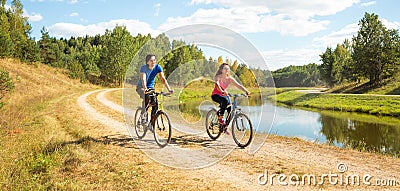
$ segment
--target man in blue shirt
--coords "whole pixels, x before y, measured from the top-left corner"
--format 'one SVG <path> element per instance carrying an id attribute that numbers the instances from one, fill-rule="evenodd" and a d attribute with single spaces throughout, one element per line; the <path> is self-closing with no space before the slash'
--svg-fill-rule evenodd
<path id="1" fill-rule="evenodd" d="M 140 77 L 138 81 L 136 90 L 140 97 L 140 98 L 144 99 L 142 102 L 142 108 L 146 108 L 145 107 L 149 102 L 149 97 L 145 95 L 149 89 L 154 89 L 155 83 L 155 79 L 158 73 L 162 82 L 170 93 L 174 92 L 170 87 L 166 79 L 161 66 L 157 64 L 156 63 L 156 56 L 152 54 L 150 54 L 146 56 L 146 64 L 140 67 Z M 154 106 L 152 106 L 152 114 L 153 116 L 158 109 L 158 105 L 157 104 Z"/>

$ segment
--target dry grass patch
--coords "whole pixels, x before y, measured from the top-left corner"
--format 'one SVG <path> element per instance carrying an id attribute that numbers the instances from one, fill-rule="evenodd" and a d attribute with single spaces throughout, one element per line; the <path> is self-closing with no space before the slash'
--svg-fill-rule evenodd
<path id="1" fill-rule="evenodd" d="M 118 90 L 111 91 L 105 94 L 106 99 L 107 99 L 113 102 L 114 103 L 122 106 L 124 104 L 122 103 L 123 97 L 123 89 L 116 89 Z"/>
<path id="2" fill-rule="evenodd" d="M 118 121 L 122 122 L 124 121 L 124 117 L 123 113 L 121 113 L 106 106 L 99 102 L 99 101 L 96 97 L 99 92 L 98 93 L 94 93 L 88 96 L 86 101 L 94 108 L 95 108 L 97 112 L 110 117 Z"/>

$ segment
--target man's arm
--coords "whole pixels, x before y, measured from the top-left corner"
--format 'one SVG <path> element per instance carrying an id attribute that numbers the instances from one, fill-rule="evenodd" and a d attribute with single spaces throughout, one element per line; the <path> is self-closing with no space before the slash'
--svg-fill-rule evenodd
<path id="1" fill-rule="evenodd" d="M 164 84 L 168 91 L 172 93 L 173 91 L 170 87 L 167 81 L 163 72 L 160 72 L 159 75 L 162 82 Z"/>
<path id="2" fill-rule="evenodd" d="M 142 72 L 140 75 L 140 77 L 142 81 L 142 86 L 145 92 L 147 89 L 147 84 L 146 73 Z"/>

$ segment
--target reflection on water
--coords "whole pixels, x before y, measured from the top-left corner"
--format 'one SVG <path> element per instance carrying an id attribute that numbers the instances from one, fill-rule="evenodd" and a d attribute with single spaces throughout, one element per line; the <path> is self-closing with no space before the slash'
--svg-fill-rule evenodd
<path id="1" fill-rule="evenodd" d="M 239 104 L 253 121 L 257 120 L 260 111 L 271 113 L 275 111 L 275 118 L 272 129 L 270 133 L 283 136 L 296 137 L 311 141 L 347 148 L 351 148 L 364 151 L 370 151 L 393 155 L 397 157 L 400 152 L 400 120 L 396 118 L 385 118 L 363 114 L 358 114 L 341 112 L 321 111 L 311 111 L 281 106 L 274 105 L 268 102 L 262 106 L 261 98 L 255 98 Z M 211 105 L 199 107 L 200 103 L 205 99 L 200 100 L 193 100 L 182 103 L 179 107 L 180 111 L 195 116 L 199 120 L 202 114 L 199 112 L 205 113 Z M 272 122 L 261 120 L 259 128 L 257 128 L 257 132 L 268 132 L 271 128 L 267 126 Z"/>
<path id="2" fill-rule="evenodd" d="M 377 123 L 371 122 L 364 122 L 353 120 L 349 118 L 338 118 L 333 116 L 325 115 L 321 115 L 319 120 L 322 125 L 321 131 L 326 137 L 328 143 L 331 144 L 339 143 L 345 147 L 356 148 L 354 149 L 372 151 L 390 154 L 397 156 L 400 150 L 400 142 L 399 138 L 400 132 L 400 128 L 397 124 L 397 126 L 382 125 Z"/>

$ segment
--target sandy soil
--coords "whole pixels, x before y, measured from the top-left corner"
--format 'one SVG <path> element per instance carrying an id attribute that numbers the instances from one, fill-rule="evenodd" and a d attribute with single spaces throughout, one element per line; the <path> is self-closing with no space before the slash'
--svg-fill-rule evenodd
<path id="1" fill-rule="evenodd" d="M 190 156 L 191 152 L 200 155 L 206 153 L 206 159 L 210 159 L 210 152 L 199 152 L 199 146 L 205 149 L 216 148 L 211 152 L 216 152 L 225 147 L 228 149 L 232 148 L 232 152 L 228 151 L 224 154 L 214 157 L 223 159 L 213 160 L 211 165 L 206 165 L 202 168 L 192 169 L 181 169 L 172 167 L 162 168 L 154 168 L 160 159 L 146 151 L 141 150 L 141 157 L 154 166 L 147 166 L 153 173 L 157 174 L 157 170 L 162 171 L 169 170 L 181 181 L 189 186 L 177 186 L 176 190 L 218 190 L 222 188 L 226 190 L 396 190 L 400 190 L 400 159 L 378 154 L 366 153 L 319 144 L 315 144 L 298 139 L 273 136 L 269 136 L 261 148 L 254 155 L 249 155 L 246 149 L 239 149 L 232 146 L 232 137 L 226 135 L 218 141 L 211 141 L 202 135 L 195 137 L 184 137 L 180 134 L 173 131 L 174 141 L 171 145 L 171 150 L 179 148 L 186 153 L 176 153 L 170 156 L 163 156 L 168 160 L 185 160 L 185 164 L 198 162 L 196 156 Z M 104 95 L 115 89 L 108 89 L 89 92 L 79 97 L 78 104 L 86 114 L 87 118 L 101 123 L 119 136 L 131 137 L 123 121 L 119 121 L 103 113 L 98 112 L 95 106 L 90 105 L 87 101 L 88 96 L 95 94 L 99 105 L 107 106 L 110 110 L 122 112 L 122 107 L 106 99 Z M 138 148 L 143 148 L 136 140 L 131 152 L 137 152 Z M 149 141 L 145 144 L 155 144 L 155 142 Z M 190 161 L 191 157 L 197 160 Z M 196 183 L 198 187 L 191 185 Z M 376 185 L 385 184 L 386 186 Z"/>

